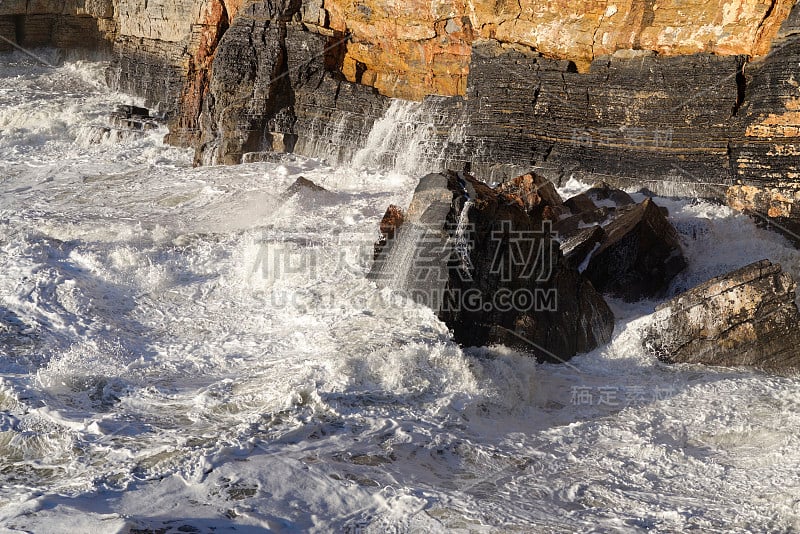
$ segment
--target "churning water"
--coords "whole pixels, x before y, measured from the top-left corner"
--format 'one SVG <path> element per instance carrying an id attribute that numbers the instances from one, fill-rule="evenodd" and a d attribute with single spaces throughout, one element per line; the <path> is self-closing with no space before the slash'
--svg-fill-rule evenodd
<path id="1" fill-rule="evenodd" d="M 357 166 L 332 168 L 302 157 L 279 164 L 192 168 L 189 152 L 162 145 L 164 129 L 135 135 L 108 130 L 107 117 L 114 105 L 137 100 L 107 91 L 101 82 L 103 65 L 74 63 L 50 70 L 15 55 L 3 55 L 0 70 L 0 526 L 12 531 L 61 532 L 126 532 L 130 529 L 357 532 L 787 531 L 800 528 L 800 381 L 745 371 L 662 365 L 640 350 L 640 335 L 656 302 L 613 303 L 619 321 L 611 344 L 564 365 L 541 365 L 504 347 L 460 349 L 429 310 L 396 297 L 365 279 L 379 220 L 387 204 L 407 205 L 419 176 L 368 169 L 374 155 L 361 152 Z M 682 236 L 691 267 L 674 282 L 676 291 L 766 256 L 800 276 L 800 256 L 778 236 L 755 228 L 749 219 L 707 202 L 661 200 Z M 328 189 L 281 198 L 282 192 L 301 174 Z M 423 135 L 379 123 L 375 126 L 418 145 Z M 408 122 L 411 104 L 398 104 L 391 110 Z M 572 181 L 565 195 L 585 186 Z"/>

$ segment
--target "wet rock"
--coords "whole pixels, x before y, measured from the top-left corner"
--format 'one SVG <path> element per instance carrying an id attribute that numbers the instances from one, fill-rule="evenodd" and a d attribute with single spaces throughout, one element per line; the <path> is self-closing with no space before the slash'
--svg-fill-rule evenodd
<path id="1" fill-rule="evenodd" d="M 588 190 L 584 194 L 591 200 L 598 204 L 613 208 L 631 205 L 635 203 L 631 196 L 626 192 L 612 186 L 605 182 L 600 182 Z"/>
<path id="2" fill-rule="evenodd" d="M 163 118 L 157 115 L 153 116 L 149 109 L 132 105 L 120 105 L 110 116 L 110 122 L 112 127 L 125 130 L 138 131 L 143 131 L 152 130 L 158 128 L 160 124 L 164 122 Z"/>
<path id="3" fill-rule="evenodd" d="M 402 209 L 395 205 L 390 205 L 387 209 L 380 223 L 380 236 L 374 247 L 374 258 L 377 258 L 380 253 L 389 241 L 394 239 L 397 231 L 403 223 L 406 216 Z"/>
<path id="4" fill-rule="evenodd" d="M 770 370 L 795 371 L 800 370 L 800 328 L 800 314 L 795 303 L 796 282 L 776 264 L 763 260 L 703 283 L 657 307 L 652 324 L 645 335 L 645 346 L 661 360 L 670 363 L 693 363 L 724 366 L 751 366 Z"/>
<path id="5" fill-rule="evenodd" d="M 282 196 L 286 198 L 302 193 L 307 192 L 317 193 L 322 192 L 328 192 L 327 190 L 302 176 L 300 176 L 285 190 Z"/>
<path id="6" fill-rule="evenodd" d="M 585 267 L 584 263 L 599 247 L 606 234 L 603 228 L 599 225 L 595 225 L 587 228 L 584 228 L 569 236 L 564 238 L 560 236 L 561 246 L 561 251 L 564 255 L 565 263 L 572 268 L 576 268 L 582 271 Z"/>
<path id="7" fill-rule="evenodd" d="M 579 272 L 566 264 L 552 231 L 552 222 L 545 218 L 550 203 L 532 187 L 533 176 L 523 176 L 496 190 L 466 173 L 429 174 L 420 181 L 402 225 L 377 258 L 370 277 L 381 284 L 406 293 L 417 302 L 431 307 L 452 330 L 456 340 L 463 345 L 483 345 L 501 343 L 527 351 L 542 361 L 563 361 L 609 341 L 613 328 L 613 315 L 601 296 Z"/>
<path id="8" fill-rule="evenodd" d="M 568 238 L 583 229 L 592 226 L 605 223 L 611 217 L 611 210 L 605 207 L 601 207 L 594 210 L 580 213 L 563 218 L 554 224 L 554 230 L 558 233 L 561 238 Z"/>
<path id="9" fill-rule="evenodd" d="M 631 301 L 662 295 L 669 283 L 686 265 L 677 233 L 656 204 L 649 198 L 640 204 L 625 210 L 604 227 L 606 236 L 601 245 L 593 254 L 584 273 L 599 291 Z"/>
<path id="10" fill-rule="evenodd" d="M 578 214 L 595 211 L 598 207 L 587 194 L 582 193 L 570 198 L 564 202 L 565 206 L 574 214 Z"/>
<path id="11" fill-rule="evenodd" d="M 130 119 L 133 118 L 142 119 L 146 119 L 150 117 L 150 110 L 146 108 L 133 105 L 119 105 L 116 110 L 116 113 L 120 114 L 126 118 Z"/>
<path id="12" fill-rule="evenodd" d="M 554 185 L 551 181 L 535 173 L 529 173 L 506 181 L 497 186 L 497 190 L 513 201 L 530 215 L 541 217 L 546 209 L 555 214 L 561 206 L 563 202 Z M 545 218 L 552 219 L 552 215 Z"/>

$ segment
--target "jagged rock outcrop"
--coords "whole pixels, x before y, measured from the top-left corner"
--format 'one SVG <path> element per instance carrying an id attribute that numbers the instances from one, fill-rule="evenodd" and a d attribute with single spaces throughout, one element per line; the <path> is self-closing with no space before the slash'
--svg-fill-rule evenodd
<path id="1" fill-rule="evenodd" d="M 797 372 L 800 368 L 800 331 L 797 327 L 800 317 L 795 301 L 796 282 L 776 264 L 763 260 L 702 284 L 659 306 L 645 337 L 645 346 L 663 361 L 674 363 L 695 363 L 723 366 L 751 366 L 772 370 Z"/>
<path id="2" fill-rule="evenodd" d="M 566 265 L 551 231 L 551 222 L 544 216 L 552 206 L 547 199 L 561 203 L 551 185 L 532 174 L 521 176 L 502 187 L 494 189 L 466 174 L 449 172 L 445 174 L 431 174 L 421 179 L 401 226 L 395 228 L 395 236 L 380 249 L 370 277 L 380 283 L 405 293 L 418 302 L 432 308 L 453 331 L 455 339 L 466 346 L 499 343 L 521 348 L 543 361 L 563 361 L 609 341 L 613 330 L 613 315 L 601 296 L 577 270 Z"/>
<path id="3" fill-rule="evenodd" d="M 605 233 L 599 247 L 592 252 L 585 271 L 587 277 L 599 291 L 630 301 L 634 301 L 663 294 L 671 281 L 686 265 L 677 233 L 656 204 L 649 198 L 642 203 L 623 210 L 603 228 Z"/>
<path id="4" fill-rule="evenodd" d="M 667 219 L 669 213 L 648 197 L 638 206 L 628 193 L 601 181 L 586 191 L 567 200 L 564 204 L 572 214 L 563 215 L 554 222 L 554 228 L 567 264 L 580 269 L 599 291 L 630 302 L 662 295 L 668 288 L 670 282 L 686 265 L 677 231 Z"/>

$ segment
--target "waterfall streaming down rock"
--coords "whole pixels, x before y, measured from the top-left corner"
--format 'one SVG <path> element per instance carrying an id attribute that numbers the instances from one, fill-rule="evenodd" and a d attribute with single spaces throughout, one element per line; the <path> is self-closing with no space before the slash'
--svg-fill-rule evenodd
<path id="1" fill-rule="evenodd" d="M 403 231 L 398 233 L 397 239 L 391 246 L 390 252 L 375 276 L 383 285 L 399 292 L 404 292 L 412 285 L 415 268 L 414 264 L 418 249 L 427 229 L 424 225 L 413 222 L 403 226 Z"/>
<path id="2" fill-rule="evenodd" d="M 389 168 L 397 172 L 411 175 L 431 170 L 430 156 L 426 155 L 428 146 L 433 136 L 435 126 L 426 116 L 423 103 L 403 100 L 393 100 L 383 117 L 375 122 L 370 132 L 364 147 L 355 154 L 352 163 L 353 167 L 378 167 Z"/>
<path id="3" fill-rule="evenodd" d="M 429 307 L 434 310 L 439 310 L 448 278 L 448 262 L 452 248 L 448 233 L 443 225 L 451 209 L 452 195 L 445 175 L 433 173 L 421 178 L 407 212 L 407 218 L 393 239 L 389 241 L 373 266 L 370 277 L 379 284 L 410 296 L 418 303 Z"/>
<path id="4" fill-rule="evenodd" d="M 473 268 L 470 256 L 469 213 L 470 209 L 474 202 L 470 199 L 465 202 L 460 213 L 454 237 L 454 249 L 460 260 L 460 267 L 467 275 L 472 272 Z"/>

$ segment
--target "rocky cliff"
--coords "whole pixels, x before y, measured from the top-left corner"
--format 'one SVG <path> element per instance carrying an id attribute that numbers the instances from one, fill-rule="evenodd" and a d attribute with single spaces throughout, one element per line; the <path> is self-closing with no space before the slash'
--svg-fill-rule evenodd
<path id="1" fill-rule="evenodd" d="M 682 192 L 727 199 L 732 205 L 789 223 L 800 217 L 797 164 L 800 148 L 800 9 L 793 0 L 652 1 L 476 0 L 386 2 L 339 0 L 131 0 L 9 1 L 0 2 L 0 36 L 30 46 L 49 44 L 66 47 L 113 46 L 114 62 L 108 78 L 115 87 L 143 96 L 171 116 L 170 142 L 195 147 L 199 163 L 236 163 L 270 151 L 290 151 L 342 161 L 349 160 L 364 143 L 375 121 L 389 112 L 421 133 L 410 137 L 422 169 L 468 168 L 499 180 L 534 167 L 553 179 L 571 175 L 623 185 L 637 184 L 663 193 Z M 413 108 L 398 106 L 392 97 L 424 101 Z"/>

